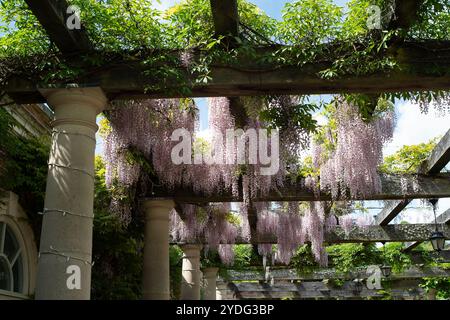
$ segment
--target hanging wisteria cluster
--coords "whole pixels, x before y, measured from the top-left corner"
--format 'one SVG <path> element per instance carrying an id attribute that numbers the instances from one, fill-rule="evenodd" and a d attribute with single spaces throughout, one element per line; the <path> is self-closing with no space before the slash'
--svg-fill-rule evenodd
<path id="1" fill-rule="evenodd" d="M 235 242 L 239 232 L 238 226 L 228 221 L 227 217 L 230 213 L 230 203 L 214 203 L 202 208 L 189 204 L 184 204 L 180 206 L 183 213 L 184 219 L 181 219 L 176 210 L 172 210 L 170 217 L 170 235 L 172 240 L 178 242 L 196 242 L 203 239 L 206 241 L 205 252 L 211 251 L 218 251 L 222 264 L 231 265 L 234 260 L 234 252 L 231 245 Z"/>
<path id="2" fill-rule="evenodd" d="M 284 264 L 288 264 L 295 253 L 298 247 L 308 241 L 311 242 L 312 253 L 317 262 L 323 266 L 327 266 L 327 256 L 323 246 L 324 232 L 331 229 L 336 223 L 336 217 L 325 215 L 325 207 L 323 203 L 317 202 L 310 202 L 309 208 L 300 213 L 300 206 L 298 202 L 289 202 L 286 209 L 276 213 L 270 210 L 265 210 L 258 212 L 257 232 L 260 236 L 269 235 L 276 235 L 277 239 L 277 253 L 276 251 L 277 260 Z M 272 245 L 260 244 L 258 248 L 259 253 L 263 255 L 268 255 L 272 253 Z"/>
<path id="3" fill-rule="evenodd" d="M 450 93 L 441 91 L 439 92 L 427 92 L 419 94 L 414 100 L 413 98 L 413 103 L 418 104 L 421 112 L 422 113 L 427 115 L 431 106 L 433 108 L 437 115 L 442 116 L 446 115 L 450 113 Z"/>
<path id="4" fill-rule="evenodd" d="M 286 172 L 282 162 L 280 163 L 278 172 L 273 175 L 262 175 L 261 172 L 262 165 L 259 157 L 261 149 L 253 150 L 249 147 L 250 143 L 250 135 L 246 134 L 248 129 L 254 129 L 256 133 L 256 137 L 258 142 L 262 139 L 259 129 L 264 129 L 264 124 L 260 122 L 258 118 L 251 117 L 247 119 L 247 124 L 242 128 L 241 135 L 237 137 L 235 142 L 232 146 L 228 145 L 225 138 L 227 129 L 235 129 L 235 120 L 231 114 L 230 107 L 230 98 L 209 98 L 209 124 L 212 134 L 210 138 L 210 144 L 217 151 L 222 151 L 226 161 L 229 164 L 221 165 L 214 165 L 209 167 L 210 175 L 209 182 L 216 186 L 222 186 L 227 189 L 231 189 L 234 196 L 238 196 L 238 171 L 242 179 L 243 202 L 248 207 L 250 204 L 250 199 L 255 197 L 257 193 L 265 195 L 274 187 L 283 185 L 284 176 Z M 243 152 L 244 159 L 246 159 L 246 164 L 243 166 L 238 164 L 237 161 L 239 152 Z M 243 146 L 249 146 L 243 150 L 238 150 L 239 142 L 243 142 Z M 267 140 L 267 149 L 272 150 L 271 139 Z M 250 158 L 256 159 L 256 163 L 249 163 Z M 245 207 L 240 211 L 245 215 Z M 257 154 L 251 154 L 252 151 Z"/>
<path id="5" fill-rule="evenodd" d="M 106 182 L 109 187 L 116 178 L 118 183 L 126 188 L 134 185 L 140 180 L 146 182 L 143 178 L 142 161 L 136 161 L 133 151 L 141 156 L 150 163 L 160 182 L 169 189 L 180 186 L 191 188 L 196 192 L 208 195 L 224 191 L 232 191 L 233 195 L 238 196 L 238 182 L 241 175 L 243 183 L 244 203 L 248 205 L 251 198 L 255 196 L 258 192 L 264 195 L 272 188 L 274 182 L 278 185 L 282 184 L 284 172 L 283 165 L 275 175 L 261 175 L 260 170 L 262 166 L 256 154 L 257 163 L 241 165 L 237 164 L 238 144 L 238 139 L 243 139 L 246 144 L 250 138 L 246 133 L 238 137 L 233 146 L 228 146 L 225 138 L 227 129 L 235 129 L 234 120 L 230 111 L 230 98 L 210 98 L 209 103 L 209 123 L 212 134 L 207 141 L 207 145 L 196 149 L 194 142 L 193 159 L 197 157 L 214 159 L 213 163 L 202 161 L 192 164 L 174 164 L 171 158 L 173 148 L 177 142 L 171 140 L 172 133 L 177 129 L 183 128 L 193 135 L 193 140 L 197 141 L 195 136 L 196 130 L 196 115 L 191 108 L 184 106 L 180 100 L 150 100 L 116 103 L 109 108 L 108 117 L 111 129 L 105 140 L 106 176 Z M 125 218 L 129 216 L 129 206 L 121 201 L 114 199 L 112 210 Z M 243 132 L 249 128 L 258 129 L 263 128 L 262 124 L 257 120 L 250 119 Z M 245 159 L 249 159 L 252 150 L 245 148 Z M 271 147 L 269 138 L 267 148 Z"/>
<path id="6" fill-rule="evenodd" d="M 163 184 L 170 188 L 188 182 L 183 180 L 184 166 L 171 166 L 171 151 L 174 144 L 171 140 L 171 133 L 178 128 L 185 128 L 194 132 L 196 121 L 196 114 L 190 110 L 190 105 L 183 106 L 179 100 L 167 99 L 163 100 L 152 100 L 117 102 L 111 104 L 107 112 L 111 129 L 105 139 L 104 153 L 106 165 L 106 186 L 111 186 L 115 180 L 123 187 L 128 188 L 136 184 L 139 180 L 143 173 L 142 162 L 133 157 L 132 151 L 138 152 L 143 158 L 151 161 L 153 169 Z M 131 218 L 130 205 L 114 197 L 111 204 L 111 211 L 119 216 L 126 224 Z"/>
<path id="7" fill-rule="evenodd" d="M 236 162 L 238 141 L 230 148 L 225 138 L 227 129 L 235 129 L 235 121 L 230 110 L 230 98 L 210 98 L 209 103 L 209 125 L 212 133 L 205 142 L 196 147 L 196 127 L 197 117 L 192 107 L 179 100 L 154 100 L 113 104 L 107 113 L 111 128 L 105 142 L 105 151 L 107 170 L 107 185 L 113 185 L 115 180 L 127 188 L 142 182 L 148 188 L 148 168 L 136 156 L 140 156 L 151 165 L 152 174 L 167 188 L 188 187 L 194 191 L 208 195 L 224 191 L 231 191 L 235 197 L 239 195 L 238 185 L 241 178 L 243 201 L 240 208 L 241 220 L 240 227 L 229 221 L 230 205 L 225 203 L 207 205 L 201 208 L 187 204 L 181 206 L 183 220 L 174 210 L 171 214 L 171 238 L 178 242 L 195 242 L 203 238 L 206 242 L 205 251 L 216 250 L 224 264 L 232 264 L 234 257 L 232 245 L 239 236 L 250 241 L 251 234 L 247 210 L 252 207 L 257 213 L 257 235 L 274 235 L 277 239 L 276 259 L 287 265 L 299 246 L 309 241 L 314 259 L 322 266 L 327 266 L 327 255 L 323 245 L 325 232 L 339 224 L 347 235 L 354 224 L 367 225 L 368 221 L 347 216 L 338 217 L 329 214 L 324 202 L 312 202 L 303 210 L 297 201 L 282 205 L 283 209 L 276 213 L 272 211 L 270 203 L 251 202 L 258 195 L 264 195 L 277 186 L 282 186 L 287 172 L 285 167 L 309 142 L 303 131 L 285 132 L 280 147 L 280 170 L 274 175 L 260 175 L 261 164 L 240 164 Z M 376 169 L 381 159 L 383 143 L 390 139 L 393 131 L 394 116 L 391 111 L 369 123 L 364 122 L 359 115 L 357 108 L 343 102 L 337 107 L 336 117 L 337 129 L 335 149 L 328 160 L 322 164 L 322 146 L 314 146 L 314 163 L 320 167 L 320 188 L 330 190 L 334 199 L 345 189 L 349 189 L 351 197 L 379 191 L 380 182 Z M 194 150 L 193 158 L 208 155 L 211 159 L 218 156 L 224 157 L 212 163 L 199 162 L 194 165 L 180 164 L 175 165 L 171 160 L 172 147 L 177 143 L 171 140 L 172 133 L 181 127 L 193 134 Z M 113 211 L 129 220 L 130 205 L 114 199 L 112 203 Z M 271 99 L 272 107 L 287 108 L 294 103 L 292 98 Z M 265 124 L 256 117 L 250 117 L 243 130 L 264 128 Z M 272 255 L 273 244 L 258 244 L 258 252 L 264 256 Z M 244 150 L 246 160 L 251 156 L 248 148 Z M 312 180 L 308 185 L 317 185 L 317 181 Z M 250 139 L 245 134 L 242 139 Z M 270 139 L 267 146 L 270 150 Z"/>
<path id="8" fill-rule="evenodd" d="M 325 233 L 330 231 L 338 225 L 342 227 L 347 236 L 355 225 L 364 228 L 373 223 L 373 220 L 367 215 L 359 215 L 355 217 L 348 215 L 337 217 L 328 209 L 329 204 L 324 202 L 310 202 L 308 208 L 301 210 L 301 205 L 297 202 L 290 202 L 286 205 L 282 204 L 284 208 L 277 213 L 267 207 L 262 210 L 258 211 L 257 231 L 258 235 L 262 237 L 270 235 L 276 235 L 277 243 L 276 259 L 283 264 L 288 264 L 299 246 L 309 242 L 311 246 L 311 251 L 317 263 L 321 266 L 327 266 L 328 262 L 328 256 L 323 244 Z M 272 255 L 272 244 L 258 244 L 258 253 L 266 257 Z"/>
<path id="9" fill-rule="evenodd" d="M 382 160 L 382 154 L 383 144 L 391 139 L 393 134 L 395 122 L 395 115 L 393 111 L 388 111 L 367 124 L 361 117 L 357 107 L 341 100 L 336 109 L 336 132 L 337 140 L 335 143 L 335 149 L 330 158 L 321 164 L 323 151 L 321 146 L 313 145 L 313 158 L 316 165 L 321 163 L 320 170 L 320 186 L 322 190 L 327 190 L 331 191 L 332 198 L 337 199 L 339 195 L 345 198 L 347 189 L 350 197 L 365 196 L 380 192 L 381 188 L 381 181 L 377 169 Z"/>

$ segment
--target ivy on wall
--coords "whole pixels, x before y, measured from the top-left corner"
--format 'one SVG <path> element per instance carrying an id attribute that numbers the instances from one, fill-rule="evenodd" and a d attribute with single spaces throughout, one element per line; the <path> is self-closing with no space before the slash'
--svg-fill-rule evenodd
<path id="1" fill-rule="evenodd" d="M 28 215 L 37 239 L 39 239 L 41 218 L 37 213 L 43 210 L 47 170 L 47 163 L 50 150 L 50 138 L 45 136 L 37 138 L 33 137 L 24 137 L 17 134 L 12 128 L 19 125 L 4 108 L 0 108 L 0 137 L 2 137 L 0 148 L 0 188 L 13 191 L 19 196 L 19 202 Z"/>

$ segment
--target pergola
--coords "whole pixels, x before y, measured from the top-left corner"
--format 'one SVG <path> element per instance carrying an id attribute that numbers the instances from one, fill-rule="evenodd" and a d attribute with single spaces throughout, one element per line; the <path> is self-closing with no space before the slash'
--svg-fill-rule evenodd
<path id="1" fill-rule="evenodd" d="M 138 62 L 124 61 L 110 68 L 93 71 L 88 77 L 73 85 L 31 83 L 21 78 L 10 79 L 4 91 L 18 104 L 48 102 L 55 111 L 53 146 L 49 159 L 49 167 L 41 241 L 36 293 L 36 299 L 89 299 L 90 291 L 93 213 L 96 116 L 104 109 L 108 101 L 118 99 L 179 98 L 184 96 L 176 90 L 178 85 L 152 90 L 144 89 L 154 81 L 143 76 Z M 231 110 L 238 126 L 244 122 L 246 116 L 238 97 L 272 94 L 288 95 L 338 93 L 372 93 L 450 89 L 450 72 L 430 75 L 427 70 L 438 65 L 444 69 L 450 68 L 450 42 L 433 40 L 426 42 L 402 41 L 390 44 L 394 57 L 399 50 L 405 53 L 400 59 L 403 66 L 414 66 L 414 71 L 399 71 L 362 76 L 350 76 L 336 80 L 329 80 L 318 77 L 317 72 L 331 66 L 331 61 L 297 67 L 269 65 L 262 70 L 253 68 L 251 61 L 242 61 L 241 66 L 214 65 L 211 73 L 211 81 L 198 85 L 186 71 L 187 83 L 191 90 L 190 97 L 213 97 L 226 96 L 231 98 Z M 413 199 L 450 197 L 450 175 L 440 172 L 450 160 L 450 130 L 439 143 L 416 177 L 408 176 L 382 175 L 382 192 L 358 200 L 393 200 L 378 214 L 376 224 L 364 229 L 354 228 L 347 236 L 339 226 L 327 233 L 324 240 L 328 243 L 363 242 L 387 242 L 392 241 L 420 243 L 427 240 L 434 227 L 427 224 L 393 225 L 387 224 Z M 198 194 L 188 189 L 179 189 L 169 192 L 161 190 L 140 202 L 145 213 L 145 235 L 143 289 L 144 299 L 169 299 L 169 212 L 179 203 L 242 202 L 242 187 L 238 197 L 226 192 L 213 195 Z M 24 0 L 66 59 L 75 59 L 80 55 L 98 55 L 84 29 L 67 30 L 65 16 L 68 3 L 64 0 Z M 239 18 L 237 0 L 210 0 L 216 35 L 239 36 Z M 199 264 L 201 243 L 182 244 L 185 254 L 183 264 L 184 284 L 181 297 L 198 300 L 200 292 Z M 258 195 L 251 201 L 326 201 L 332 199 L 328 193 L 314 193 L 308 190 L 298 181 L 266 195 Z M 396 1 L 396 18 L 389 28 L 408 28 L 417 16 L 415 10 L 409 10 L 421 0 Z M 76 264 L 81 272 L 81 290 L 70 290 L 67 286 L 67 266 Z M 257 237 L 256 232 L 256 212 L 249 211 L 249 221 L 252 232 L 251 243 L 277 243 L 273 236 Z M 443 231 L 446 237 L 450 237 L 448 210 L 438 220 L 446 225 Z M 205 272 L 211 294 L 217 274 Z M 257 49 L 267 53 L 278 49 L 280 45 L 271 45 Z M 243 238 L 236 243 L 248 243 Z M 182 218 L 184 213 L 177 210 Z"/>

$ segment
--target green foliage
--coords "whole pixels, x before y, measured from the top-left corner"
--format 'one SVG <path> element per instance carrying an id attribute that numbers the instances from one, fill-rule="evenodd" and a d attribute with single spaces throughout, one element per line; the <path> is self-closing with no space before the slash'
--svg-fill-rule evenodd
<path id="1" fill-rule="evenodd" d="M 326 285 L 335 288 L 340 288 L 344 285 L 345 281 L 344 279 L 323 279 L 322 282 Z"/>
<path id="2" fill-rule="evenodd" d="M 368 31 L 367 22 L 370 12 L 368 12 L 369 6 L 374 5 L 378 5 L 381 9 L 386 1 L 382 0 L 350 0 L 347 4 L 349 11 L 343 22 L 342 28 L 344 37 L 356 37 L 365 35 Z"/>
<path id="3" fill-rule="evenodd" d="M 420 286 L 425 289 L 426 292 L 428 292 L 432 289 L 436 290 L 436 298 L 439 300 L 450 300 L 450 277 L 438 278 L 430 278 L 426 277 L 428 278 L 423 278 L 423 280 Z"/>
<path id="4" fill-rule="evenodd" d="M 406 145 L 396 152 L 395 153 L 384 158 L 384 162 L 379 168 L 381 172 L 395 174 L 413 174 L 417 173 L 422 162 L 428 158 L 436 145 L 438 138 L 434 138 L 428 142 L 415 145 Z"/>
<path id="5" fill-rule="evenodd" d="M 317 122 L 313 119 L 312 114 L 320 108 L 320 105 L 312 103 L 308 103 L 302 99 L 298 104 L 293 106 L 288 109 L 284 108 L 280 108 L 276 106 L 272 107 L 268 106 L 262 110 L 259 115 L 261 120 L 267 122 L 269 128 L 290 129 L 301 128 L 308 132 L 315 132 Z"/>
<path id="6" fill-rule="evenodd" d="M 94 215 L 93 256 L 94 265 L 92 271 L 92 298 L 99 300 L 114 300 L 118 299 L 135 300 L 141 298 L 142 271 L 143 251 L 143 237 L 142 226 L 138 224 L 131 224 L 125 227 L 118 217 L 111 214 L 108 210 L 111 198 L 110 191 L 106 188 L 105 179 L 105 167 L 101 158 L 97 156 L 95 162 L 95 182 Z"/>
<path id="7" fill-rule="evenodd" d="M 278 36 L 282 42 L 289 44 L 293 44 L 313 46 L 321 43 L 330 41 L 338 37 L 340 26 L 340 22 L 343 16 L 341 8 L 337 6 L 330 0 L 303 0 L 301 1 L 287 2 L 283 10 L 283 21 L 279 23 Z"/>
<path id="8" fill-rule="evenodd" d="M 290 266 L 297 270 L 298 273 L 305 273 L 310 272 L 315 268 L 317 268 L 317 263 L 316 263 L 311 251 L 311 247 L 312 246 L 304 244 L 306 245 L 299 246 L 296 252 L 291 259 Z"/>
<path id="9" fill-rule="evenodd" d="M 203 252 L 201 262 L 202 268 L 213 267 L 217 267 L 222 265 L 220 258 L 217 251 L 215 250 L 209 250 L 207 251 L 203 250 Z"/>
<path id="10" fill-rule="evenodd" d="M 326 249 L 328 253 L 329 257 L 329 264 L 334 267 L 338 271 L 343 272 L 347 272 L 352 270 L 357 267 L 366 266 L 379 263 L 380 259 L 379 258 L 378 251 L 374 244 L 369 244 L 367 245 L 359 243 L 359 244 L 350 243 L 348 244 L 343 244 L 328 246 Z"/>
<path id="11" fill-rule="evenodd" d="M 261 263 L 260 258 L 253 249 L 253 245 L 243 244 L 233 245 L 234 258 L 234 262 L 232 266 L 223 265 L 217 252 L 210 250 L 206 253 L 203 254 L 202 262 L 202 267 L 218 267 L 222 270 L 226 270 L 227 268 L 231 268 L 234 270 L 245 270 L 249 269 L 253 265 L 257 265 Z"/>
<path id="12" fill-rule="evenodd" d="M 283 20 L 278 22 L 271 18 L 250 2 L 245 0 L 238 0 L 241 26 L 239 38 L 235 39 L 238 46 L 230 50 L 229 42 L 215 37 L 209 0 L 185 0 L 163 13 L 153 7 L 155 1 L 141 0 L 110 0 L 106 1 L 86 0 L 70 0 L 69 4 L 80 6 L 83 25 L 99 54 L 82 55 L 70 64 L 63 59 L 23 0 L 4 0 L 0 9 L 0 30 L 3 34 L 0 40 L 0 56 L 2 67 L 0 71 L 0 83 L 6 81 L 12 74 L 45 83 L 51 82 L 76 83 L 81 78 L 87 77 L 91 68 L 100 69 L 118 61 L 126 61 L 139 64 L 145 77 L 149 80 L 146 90 L 177 90 L 183 95 L 189 95 L 190 86 L 184 73 L 179 70 L 183 66 L 173 49 L 196 49 L 196 59 L 190 59 L 188 70 L 195 78 L 194 83 L 205 83 L 211 80 L 211 65 L 218 64 L 240 65 L 244 61 L 251 61 L 250 67 L 260 68 L 269 65 L 303 66 L 309 63 L 325 62 L 326 67 L 317 74 L 324 78 L 335 78 L 351 74 L 359 75 L 392 70 L 400 66 L 397 60 L 401 60 L 402 52 L 387 51 L 390 40 L 405 36 L 414 39 L 448 39 L 449 29 L 449 10 L 445 0 L 426 0 L 420 7 L 418 22 L 409 31 L 399 30 L 389 30 L 374 32 L 366 27 L 369 5 L 377 5 L 382 8 L 383 26 L 387 26 L 391 1 L 377 0 L 353 0 L 349 2 L 346 10 L 337 6 L 330 0 L 307 0 L 288 2 L 283 10 Z M 293 46 L 281 48 L 274 53 L 256 53 L 255 46 L 276 40 Z M 446 71 L 437 68 L 429 73 L 441 73 Z M 419 93 L 406 93 L 411 97 L 421 97 Z M 400 95 L 394 93 L 386 96 Z"/>
<path id="13" fill-rule="evenodd" d="M 306 156 L 303 160 L 299 167 L 297 172 L 298 176 L 303 177 L 309 177 L 307 176 L 315 177 L 319 176 L 319 169 L 315 167 L 313 163 L 312 156 Z"/>
<path id="14" fill-rule="evenodd" d="M 329 264 L 338 271 L 345 272 L 351 271 L 358 267 L 363 267 L 375 264 L 384 264 L 392 266 L 392 272 L 401 272 L 411 266 L 412 263 L 410 258 L 407 254 L 402 252 L 403 247 L 401 243 L 391 243 L 387 244 L 382 248 L 378 248 L 373 244 L 363 244 L 349 243 L 329 246 L 326 248 L 329 255 Z"/>
<path id="15" fill-rule="evenodd" d="M 179 299 L 180 295 L 181 284 L 182 278 L 182 259 L 183 253 L 180 247 L 176 245 L 170 246 L 169 251 L 170 275 L 170 279 L 171 299 Z"/>
<path id="16" fill-rule="evenodd" d="M 69 3 L 79 6 L 81 13 L 81 20 L 86 28 L 90 38 L 95 45 L 97 49 L 105 49 L 109 51 L 123 50 L 127 50 L 146 47 L 161 47 L 165 42 L 160 12 L 152 7 L 152 1 L 142 0 L 110 0 L 106 1 L 86 0 L 70 0 Z"/>
<path id="17" fill-rule="evenodd" d="M 47 172 L 48 168 L 47 163 L 50 150 L 50 142 L 49 138 L 44 136 L 39 138 L 22 136 L 15 134 L 14 127 L 20 128 L 20 126 L 10 115 L 5 109 L 0 108 L 0 137 L 2 137 L 2 141 L 0 145 L 0 188 L 13 191 L 19 196 L 20 203 L 28 215 L 38 239 L 40 232 L 40 222 L 41 218 L 36 214 L 43 210 Z"/>
<path id="18" fill-rule="evenodd" d="M 381 300 L 393 300 L 392 296 L 392 292 L 389 290 L 381 289 L 383 290 L 377 290 L 377 293 L 381 295 L 382 295 Z"/>
<path id="19" fill-rule="evenodd" d="M 428 38 L 444 40 L 450 40 L 450 8 L 448 0 L 426 0 L 421 3 L 421 7 L 419 11 L 419 18 L 417 21 L 408 32 L 408 37 L 414 39 L 421 38 L 425 39 Z"/>
<path id="20" fill-rule="evenodd" d="M 189 48 L 203 46 L 210 49 L 216 45 L 215 41 L 220 39 L 215 39 L 215 34 L 210 4 L 210 0 L 185 0 L 180 3 L 165 11 L 165 18 L 169 21 L 168 30 L 171 46 L 182 48 Z M 275 20 L 268 16 L 252 3 L 244 0 L 238 0 L 238 8 L 240 16 L 240 23 L 250 27 L 260 35 L 269 39 L 273 34 L 275 29 Z"/>
<path id="21" fill-rule="evenodd" d="M 250 266 L 252 262 L 256 260 L 257 261 L 259 260 L 257 256 L 254 252 L 252 245 L 249 245 L 242 244 L 238 245 L 233 245 L 233 250 L 235 255 L 235 259 L 234 261 L 233 268 L 238 269 L 244 269 L 244 270 Z"/>
<path id="22" fill-rule="evenodd" d="M 50 45 L 50 42 L 47 35 L 36 18 L 31 12 L 26 4 L 23 0 L 9 0 L 7 1 L 2 1 L 0 9 L 0 34 L 2 35 L 0 38 L 0 58 L 15 56 L 26 56 L 45 52 Z"/>
<path id="23" fill-rule="evenodd" d="M 403 247 L 403 243 L 388 243 L 381 249 L 381 257 L 384 263 L 391 266 L 393 272 L 401 272 L 411 266 L 412 262 L 410 256 L 402 251 Z"/>

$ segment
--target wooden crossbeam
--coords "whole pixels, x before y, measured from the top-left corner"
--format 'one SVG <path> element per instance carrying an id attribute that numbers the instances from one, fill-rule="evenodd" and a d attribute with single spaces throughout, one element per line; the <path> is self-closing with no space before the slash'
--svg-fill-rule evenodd
<path id="1" fill-rule="evenodd" d="M 437 223 L 440 224 L 445 224 L 450 225 L 450 209 L 448 209 L 436 218 Z M 417 241 L 407 245 L 403 250 L 404 252 L 408 252 L 415 248 L 422 243 L 421 241 Z M 434 224 L 434 220 L 433 220 L 429 223 Z"/>
<path id="2" fill-rule="evenodd" d="M 392 201 L 385 205 L 385 206 L 380 213 L 378 213 L 375 219 L 375 223 L 381 225 L 386 225 L 396 217 L 411 201 L 410 199 L 404 199 L 402 200 L 398 200 Z"/>
<path id="3" fill-rule="evenodd" d="M 394 16 L 390 23 L 388 28 L 391 30 L 399 28 L 405 29 L 409 29 L 418 19 L 418 15 L 420 7 L 424 0 L 404 0 L 400 1 L 395 1 Z"/>
<path id="4" fill-rule="evenodd" d="M 437 144 L 433 150 L 429 158 L 422 163 L 420 171 L 430 175 L 439 173 L 450 161 L 450 129 L 446 133 Z"/>
<path id="5" fill-rule="evenodd" d="M 373 225 L 362 228 L 363 227 L 353 227 L 349 234 L 345 234 L 344 230 L 338 226 L 325 234 L 325 243 L 359 243 L 382 242 L 403 242 L 424 241 L 428 241 L 429 237 L 434 230 L 434 225 L 426 224 L 399 224 L 397 225 L 393 225 L 381 226 Z M 277 243 L 276 235 L 258 235 L 250 240 L 239 238 L 233 243 L 237 244 L 252 244 Z M 446 224 L 443 229 L 444 234 L 448 239 L 450 236 L 450 227 Z M 198 239 L 192 243 L 207 243 L 205 239 Z M 184 244 L 173 241 L 172 241 L 173 244 Z"/>
<path id="6" fill-rule="evenodd" d="M 210 0 L 211 8 L 214 24 L 216 36 L 230 36 L 234 37 L 238 36 L 239 30 L 239 18 L 238 11 L 237 0 L 229 0 L 225 1 L 221 0 Z"/>
<path id="7" fill-rule="evenodd" d="M 312 270 L 308 272 L 299 273 L 299 270 L 285 268 L 275 269 L 270 269 L 266 272 L 263 270 L 222 270 L 219 280 L 222 281 L 268 281 L 267 276 L 268 277 L 277 281 L 319 281 L 325 279 L 343 279 L 347 280 L 360 279 L 366 279 L 368 275 L 367 268 L 356 268 L 353 270 L 345 273 L 337 271 L 332 268 L 323 268 Z M 424 277 L 450 277 L 450 270 L 434 267 L 421 268 L 417 266 L 412 266 L 402 272 L 390 275 L 389 280 L 414 279 L 420 279 Z"/>
<path id="8" fill-rule="evenodd" d="M 421 175 L 415 176 L 381 175 L 382 190 L 378 193 L 374 193 L 366 196 L 358 196 L 354 200 L 385 200 L 408 199 L 445 198 L 450 197 L 450 174 L 444 173 L 433 176 Z M 257 202 L 280 201 L 328 201 L 332 200 L 331 195 L 325 192 L 319 192 L 315 193 L 311 190 L 305 187 L 302 181 L 295 183 L 286 181 L 284 187 L 273 189 L 266 194 L 257 193 L 253 201 Z M 189 203 L 224 202 L 243 202 L 242 191 L 239 196 L 233 195 L 230 190 L 210 195 L 196 192 L 189 188 L 184 188 L 171 191 L 159 190 L 154 190 L 154 197 L 159 197 L 172 198 L 179 202 Z M 240 186 L 241 191 L 243 186 Z"/>
<path id="9" fill-rule="evenodd" d="M 69 5 L 66 0 L 25 0 L 25 1 L 32 12 L 37 18 L 46 31 L 50 38 L 56 45 L 62 53 L 73 55 L 77 53 L 89 51 L 92 49 L 92 45 L 84 28 L 71 30 L 67 29 L 67 9 Z"/>
<path id="10" fill-rule="evenodd" d="M 230 112 L 234 120 L 236 129 L 237 128 L 244 128 L 246 127 L 248 123 L 247 122 L 249 118 L 243 103 L 242 99 L 238 97 L 231 97 L 229 98 L 230 102 Z"/>
<path id="11" fill-rule="evenodd" d="M 336 79 L 325 79 L 319 76 L 320 72 L 331 67 L 334 61 L 312 63 L 301 66 L 284 66 L 273 64 L 255 65 L 256 57 L 250 60 L 244 60 L 236 65 L 211 65 L 211 79 L 207 84 L 195 82 L 196 77 L 186 70 L 186 80 L 181 82 L 172 82 L 161 86 L 161 79 L 152 78 L 151 73 L 144 75 L 140 62 L 132 61 L 119 62 L 91 71 L 86 77 L 81 76 L 76 85 L 83 87 L 100 86 L 110 99 L 178 98 L 188 96 L 192 97 L 255 96 L 272 94 L 279 95 L 325 94 L 342 93 L 370 93 L 433 90 L 450 90 L 450 42 L 434 42 L 415 42 L 401 43 L 390 49 L 389 54 L 399 61 L 403 68 L 398 71 L 357 76 L 346 76 Z M 29 103 L 46 102 L 36 89 L 50 86 L 49 84 L 35 83 L 15 78 L 3 89 L 14 96 L 17 103 Z M 272 54 L 281 47 L 272 46 L 258 49 L 262 54 Z M 57 87 L 65 85 L 52 82 L 51 86 Z M 179 89 L 190 87 L 190 93 Z M 443 72 L 429 73 L 437 68 Z"/>
<path id="12" fill-rule="evenodd" d="M 419 172 L 421 172 L 430 175 L 438 174 L 450 161 L 450 130 L 448 130 L 442 139 L 438 143 L 433 150 L 429 158 L 422 163 Z M 391 221 L 411 202 L 408 198 L 403 200 L 393 201 L 385 206 L 380 213 L 376 216 L 375 222 L 380 225 L 387 225 Z"/>
<path id="13" fill-rule="evenodd" d="M 350 272 L 342 273 L 330 268 L 316 270 L 306 273 L 299 273 L 298 270 L 284 268 L 271 270 L 267 272 L 260 270 L 255 271 L 227 270 L 222 271 L 217 283 L 217 287 L 222 299 L 313 299 L 360 298 L 364 297 L 383 298 L 383 292 L 377 289 L 368 289 L 367 280 L 372 273 L 368 272 L 367 268 L 358 268 Z M 418 285 L 426 278 L 445 278 L 450 276 L 450 270 L 434 267 L 421 268 L 417 266 L 413 266 L 400 273 L 394 273 L 387 277 L 383 277 L 382 288 L 388 281 L 389 295 L 395 299 L 424 299 L 426 292 Z M 338 284 L 335 280 L 341 280 Z"/>
<path id="14" fill-rule="evenodd" d="M 323 281 L 309 281 L 294 283 L 272 283 L 238 282 L 217 283 L 217 289 L 220 294 L 222 300 L 273 300 L 277 299 L 302 300 L 331 300 L 336 299 L 340 300 L 369 299 L 383 299 L 383 291 L 379 290 L 369 290 L 364 282 L 359 283 L 349 280 L 338 286 L 334 286 Z M 424 289 L 419 286 L 420 281 L 413 279 L 390 282 L 389 294 L 391 299 L 423 300 L 426 294 Z M 334 307 L 333 312 L 339 309 Z M 341 309 L 345 312 L 348 310 Z"/>

